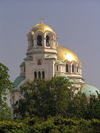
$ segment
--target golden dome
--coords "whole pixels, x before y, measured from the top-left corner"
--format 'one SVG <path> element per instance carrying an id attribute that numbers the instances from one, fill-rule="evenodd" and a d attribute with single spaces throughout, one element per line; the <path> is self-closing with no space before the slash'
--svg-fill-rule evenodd
<path id="1" fill-rule="evenodd" d="M 34 26 L 31 30 L 31 32 L 35 32 L 34 33 L 37 31 L 42 31 L 44 34 L 45 31 L 49 31 L 54 33 L 55 35 L 55 33 L 52 28 L 45 24 L 44 25 L 41 21 L 41 23 Z"/>
<path id="2" fill-rule="evenodd" d="M 71 61 L 69 62 L 74 61 L 78 63 L 80 62 L 76 54 L 69 49 L 65 47 L 61 46 L 57 46 L 57 52 L 58 56 L 57 54 L 57 60 L 60 60 L 64 62 L 66 60 Z"/>

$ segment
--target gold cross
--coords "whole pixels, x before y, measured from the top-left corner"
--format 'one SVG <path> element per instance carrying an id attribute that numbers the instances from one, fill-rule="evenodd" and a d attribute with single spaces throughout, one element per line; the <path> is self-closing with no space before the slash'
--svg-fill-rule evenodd
<path id="1" fill-rule="evenodd" d="M 39 18 L 41 19 L 41 24 L 43 24 L 43 18 Z"/>

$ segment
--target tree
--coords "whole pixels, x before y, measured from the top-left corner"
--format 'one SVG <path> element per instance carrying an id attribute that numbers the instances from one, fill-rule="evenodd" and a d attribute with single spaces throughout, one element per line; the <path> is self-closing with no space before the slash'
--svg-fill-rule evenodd
<path id="1" fill-rule="evenodd" d="M 77 119 L 86 118 L 85 115 L 86 117 L 87 108 L 87 104 L 88 104 L 86 95 L 85 94 L 81 94 L 79 90 L 79 92 L 77 94 L 73 95 L 72 100 L 70 102 L 69 107 L 68 105 L 67 116 L 68 118 Z"/>
<path id="2" fill-rule="evenodd" d="M 29 81 L 24 85 L 20 88 L 20 92 L 23 97 L 16 102 L 14 109 L 14 113 L 18 113 L 23 117 L 25 117 L 27 113 L 30 116 L 35 115 L 41 117 L 47 118 L 49 116 L 55 116 L 60 114 L 61 115 L 65 117 L 66 115 L 66 111 L 68 107 L 69 101 L 71 100 L 72 90 L 71 92 L 72 88 L 71 83 L 70 84 L 69 80 L 63 77 L 54 77 L 50 80 L 48 80 L 46 81 L 41 79 L 32 81 L 33 82 Z"/>
<path id="3" fill-rule="evenodd" d="M 92 94 L 88 99 L 85 94 L 81 94 L 80 92 L 76 94 L 73 98 L 74 99 L 70 101 L 72 102 L 69 104 L 68 111 L 69 109 L 67 116 L 68 114 L 69 118 L 74 118 L 81 119 L 81 118 L 89 120 L 87 119 L 100 119 L 100 97 L 98 93 L 98 97 L 94 97 Z"/>
<path id="4" fill-rule="evenodd" d="M 31 117 L 36 116 L 46 118 L 49 116 L 53 117 L 59 115 L 57 116 L 61 115 L 63 117 L 74 119 L 82 119 L 80 118 L 87 119 L 100 119 L 100 97 L 96 98 L 92 96 L 88 100 L 85 94 L 80 93 L 80 91 L 76 94 L 74 93 L 75 89 L 74 87 L 73 89 L 71 82 L 69 82 L 69 80 L 63 77 L 53 77 L 52 79 L 47 81 L 39 79 L 40 80 L 29 81 L 24 85 L 20 87 L 20 93 L 22 97 L 16 103 L 14 106 L 14 113 L 17 114 L 17 113 L 23 117 L 21 118 L 25 118 L 27 116 Z"/>
<path id="5" fill-rule="evenodd" d="M 9 113 L 10 107 L 9 109 L 7 102 L 6 104 L 7 98 L 7 93 L 8 95 L 7 90 L 8 90 L 10 94 L 12 90 L 12 83 L 9 79 L 10 77 L 8 73 L 9 69 L 4 65 L 1 63 L 0 64 L 0 115 L 5 115 L 3 114 Z"/>
<path id="6" fill-rule="evenodd" d="M 98 97 L 95 97 L 91 95 L 87 106 L 87 110 L 86 115 L 87 115 L 87 119 L 100 119 L 100 98 L 98 94 Z"/>

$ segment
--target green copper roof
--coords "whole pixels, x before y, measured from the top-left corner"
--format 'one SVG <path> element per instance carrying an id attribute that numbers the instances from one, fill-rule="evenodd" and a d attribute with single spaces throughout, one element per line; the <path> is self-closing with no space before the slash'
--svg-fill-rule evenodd
<path id="1" fill-rule="evenodd" d="M 48 55 L 44 58 L 49 59 L 53 59 L 55 58 L 51 55 Z"/>
<path id="2" fill-rule="evenodd" d="M 13 87 L 17 87 L 25 78 L 24 76 L 19 76 L 14 80 L 14 84 Z"/>
<path id="3" fill-rule="evenodd" d="M 22 62 L 20 65 L 20 67 L 25 65 L 25 62 Z"/>
<path id="4" fill-rule="evenodd" d="M 57 74 L 59 75 L 55 75 L 58 76 L 65 77 L 66 79 L 70 79 L 64 74 Z"/>
<path id="5" fill-rule="evenodd" d="M 24 60 L 33 59 L 33 57 L 31 56 L 26 56 L 28 57 L 24 58 Z"/>
<path id="6" fill-rule="evenodd" d="M 44 58 L 47 59 L 55 59 L 52 55 L 48 55 Z"/>
<path id="7" fill-rule="evenodd" d="M 77 79 L 69 79 L 70 82 L 74 83 L 78 83 L 81 82 Z"/>
<path id="8" fill-rule="evenodd" d="M 99 93 L 100 95 L 100 90 L 94 86 L 87 84 L 83 84 L 81 88 L 81 92 L 84 93 L 87 97 L 91 97 L 89 96 L 92 95 L 96 97 L 98 96 Z"/>
<path id="9" fill-rule="evenodd" d="M 61 64 L 65 64 L 61 61 L 59 60 L 56 60 L 55 63 Z"/>

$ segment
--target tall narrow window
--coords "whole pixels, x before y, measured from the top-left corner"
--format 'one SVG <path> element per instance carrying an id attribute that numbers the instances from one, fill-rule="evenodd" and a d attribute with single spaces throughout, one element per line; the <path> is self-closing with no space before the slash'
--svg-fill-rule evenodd
<path id="1" fill-rule="evenodd" d="M 25 65 L 24 67 L 24 73 L 25 71 Z"/>
<path id="2" fill-rule="evenodd" d="M 42 79 L 45 79 L 45 73 L 46 72 L 42 71 Z"/>
<path id="3" fill-rule="evenodd" d="M 41 74 L 39 70 L 38 74 L 38 78 L 41 78 Z"/>
<path id="4" fill-rule="evenodd" d="M 78 66 L 77 68 L 77 74 L 78 72 Z"/>
<path id="5" fill-rule="evenodd" d="M 72 72 L 74 72 L 74 65 L 72 65 Z"/>
<path id="6" fill-rule="evenodd" d="M 57 72 L 58 70 L 58 64 L 57 66 Z"/>
<path id="7" fill-rule="evenodd" d="M 32 38 L 32 48 L 34 45 L 34 40 Z"/>
<path id="8" fill-rule="evenodd" d="M 37 72 L 35 70 L 34 75 L 34 79 L 38 78 L 37 77 Z"/>
<path id="9" fill-rule="evenodd" d="M 39 35 L 37 37 L 37 44 L 38 46 L 42 46 L 42 37 L 43 36 Z"/>
<path id="10" fill-rule="evenodd" d="M 68 72 L 68 64 L 66 64 L 66 72 Z"/>
<path id="11" fill-rule="evenodd" d="M 49 36 L 47 34 L 46 39 L 46 46 L 50 46 Z"/>

